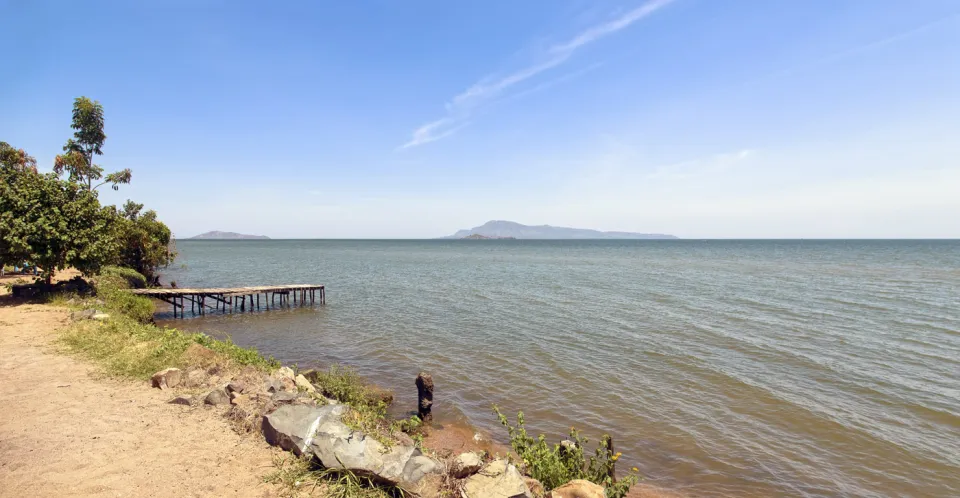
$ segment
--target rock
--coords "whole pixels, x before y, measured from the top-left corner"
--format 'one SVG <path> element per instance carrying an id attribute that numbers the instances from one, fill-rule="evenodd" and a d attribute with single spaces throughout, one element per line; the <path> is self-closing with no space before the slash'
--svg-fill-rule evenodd
<path id="1" fill-rule="evenodd" d="M 297 400 L 299 397 L 298 393 L 294 393 L 282 391 L 278 391 L 273 394 L 271 398 L 275 403 L 289 403 Z"/>
<path id="2" fill-rule="evenodd" d="M 226 388 L 228 392 L 232 393 L 234 392 L 243 393 L 246 387 L 244 383 L 241 381 L 234 380 L 227 385 Z"/>
<path id="3" fill-rule="evenodd" d="M 191 406 L 196 403 L 195 399 L 191 396 L 180 396 L 175 398 L 168 403 L 172 404 L 176 404 L 180 405 Z"/>
<path id="4" fill-rule="evenodd" d="M 550 498 L 605 498 L 604 488 L 597 484 L 584 480 L 573 480 L 551 491 Z"/>
<path id="5" fill-rule="evenodd" d="M 479 454 L 472 452 L 460 454 L 452 461 L 450 471 L 451 474 L 454 478 L 461 479 L 465 478 L 477 473 L 483 467 L 483 462 Z"/>
<path id="6" fill-rule="evenodd" d="M 545 494 L 545 491 L 542 484 L 537 480 L 531 477 L 524 476 L 524 481 L 534 498 L 543 498 Z"/>
<path id="7" fill-rule="evenodd" d="M 311 382 L 307 380 L 305 376 L 301 374 L 296 376 L 294 380 L 295 384 L 298 388 L 306 391 L 312 393 L 316 392 L 316 389 Z"/>
<path id="8" fill-rule="evenodd" d="M 340 419 L 350 409 L 345 405 L 329 405 L 317 407 L 305 405 L 283 405 L 263 419 L 262 431 L 268 443 L 279 446 L 299 456 L 312 454 L 325 468 L 340 468 L 369 477 L 379 482 L 409 488 L 414 487 L 425 476 L 440 471 L 441 465 L 431 458 L 425 456 L 413 445 L 396 443 L 388 447 L 360 432 L 351 430 Z"/>
<path id="9" fill-rule="evenodd" d="M 414 484 L 420 482 L 425 476 L 439 473 L 442 469 L 441 464 L 432 458 L 422 455 L 416 455 L 408 459 L 404 467 L 400 481 L 402 483 Z"/>
<path id="10" fill-rule="evenodd" d="M 110 314 L 100 312 L 95 314 L 90 317 L 90 319 L 98 321 L 104 321 L 110 318 Z"/>
<path id="11" fill-rule="evenodd" d="M 82 311 L 76 311 L 71 313 L 71 319 L 78 320 L 91 319 L 95 315 L 99 313 L 96 309 L 87 309 Z"/>
<path id="12" fill-rule="evenodd" d="M 560 443 L 561 448 L 566 451 L 572 451 L 576 449 L 577 447 L 577 443 L 571 440 L 562 440 Z"/>
<path id="13" fill-rule="evenodd" d="M 221 389 L 216 389 L 212 391 L 205 397 L 204 402 L 210 405 L 219 405 L 226 404 L 230 403 L 230 399 L 228 395 L 225 390 Z"/>
<path id="14" fill-rule="evenodd" d="M 287 378 L 294 379 L 295 375 L 294 371 L 288 367 L 282 367 L 277 370 L 277 375 L 282 378 Z"/>
<path id="15" fill-rule="evenodd" d="M 478 473 L 464 480 L 461 490 L 461 498 L 532 498 L 532 495 L 526 485 L 523 477 L 515 466 L 501 459 L 497 459 L 484 466 Z"/>
<path id="16" fill-rule="evenodd" d="M 249 403 L 250 399 L 248 395 L 237 393 L 239 392 L 231 392 L 230 395 L 230 405 L 245 405 Z"/>
<path id="17" fill-rule="evenodd" d="M 176 368 L 168 368 L 155 373 L 151 378 L 152 386 L 163 390 L 169 388 L 177 387 L 181 383 L 182 371 Z"/>
<path id="18" fill-rule="evenodd" d="M 303 375 L 306 379 L 312 383 L 317 383 L 319 378 L 319 372 L 314 369 L 306 369 L 300 371 L 300 374 Z"/>
<path id="19" fill-rule="evenodd" d="M 392 404 L 394 399 L 394 395 L 392 391 L 373 385 L 368 386 L 368 391 L 373 400 L 382 402 L 388 406 Z"/>
<path id="20" fill-rule="evenodd" d="M 181 382 L 184 387 L 200 387 L 205 385 L 208 377 L 205 371 L 195 368 L 194 368 L 187 371 L 185 377 Z"/>
<path id="21" fill-rule="evenodd" d="M 273 393 L 282 391 L 295 392 L 297 391 L 296 384 L 293 378 L 286 377 L 271 378 L 266 381 L 265 388 L 269 393 Z"/>

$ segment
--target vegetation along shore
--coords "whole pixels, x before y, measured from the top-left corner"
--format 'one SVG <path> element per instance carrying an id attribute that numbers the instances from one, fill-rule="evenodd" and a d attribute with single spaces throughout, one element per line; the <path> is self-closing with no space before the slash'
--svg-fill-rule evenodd
<path id="1" fill-rule="evenodd" d="M 299 370 L 227 341 L 153 324 L 154 302 L 128 291 L 158 284 L 157 271 L 176 259 L 170 231 L 153 212 L 130 200 L 121 207 L 100 205 L 97 190 L 104 185 L 117 189 L 133 179 L 129 169 L 106 174 L 94 161 L 105 145 L 103 107 L 83 96 L 74 102 L 71 137 L 49 173 L 40 173 L 31 155 L 0 141 L 0 260 L 6 268 L 39 268 L 30 296 L 15 298 L 8 292 L 17 284 L 30 284 L 33 274 L 4 276 L 2 338 L 4 362 L 1 397 L 14 411 L 0 426 L 4 446 L 0 463 L 5 470 L 1 488 L 17 494 L 54 495 L 65 483 L 44 476 L 69 466 L 70 487 L 89 495 L 103 492 L 196 494 L 200 495 L 461 496 L 465 498 L 532 496 L 576 497 L 625 497 L 639 478 L 636 468 L 622 466 L 610 435 L 592 442 L 571 427 L 569 440 L 552 442 L 527 434 L 522 413 L 514 421 L 497 411 L 509 439 L 509 449 L 460 444 L 457 452 L 441 444 L 431 420 L 434 383 L 428 372 L 417 378 L 420 403 L 414 415 L 398 419 L 387 416 L 392 395 L 365 381 L 349 368 L 334 364 L 323 370 Z M 25 405 L 14 402 L 25 375 L 43 377 L 44 392 Z M 45 450 L 24 460 L 24 452 L 61 445 L 57 437 L 67 438 L 66 446 L 77 450 L 66 460 L 51 459 Z M 114 480 L 103 477 L 112 465 L 117 473 L 143 478 Z M 114 463 L 115 453 L 129 451 L 132 459 Z M 64 352 L 95 366 L 95 370 L 59 354 Z M 634 494 L 656 494 L 651 488 L 634 488 Z M 164 468 L 153 474 L 136 469 Z M 284 451 L 270 450 L 263 441 Z M 71 427 L 64 432 L 63 417 Z"/>

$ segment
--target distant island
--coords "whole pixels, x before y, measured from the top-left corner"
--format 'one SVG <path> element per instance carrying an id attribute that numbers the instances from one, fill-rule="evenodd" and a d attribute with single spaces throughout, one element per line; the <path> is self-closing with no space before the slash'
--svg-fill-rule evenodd
<path id="1" fill-rule="evenodd" d="M 261 235 L 251 235 L 232 232 L 216 231 L 211 231 L 188 238 L 191 239 L 222 240 L 245 239 L 251 239 L 262 240 L 269 239 L 269 237 Z"/>
<path id="2" fill-rule="evenodd" d="M 515 239 L 515 237 L 509 236 L 505 237 L 497 236 L 487 236 L 475 233 L 461 238 L 463 240 L 492 240 L 511 239 Z"/>
<path id="3" fill-rule="evenodd" d="M 533 226 L 524 225 L 514 222 L 497 220 L 488 222 L 483 225 L 466 230 L 460 230 L 453 235 L 441 238 L 448 239 L 475 239 L 479 238 L 496 239 L 510 238 L 515 239 L 677 239 L 677 237 L 669 234 L 652 234 L 625 232 L 607 232 L 589 229 L 555 227 L 547 225 Z"/>

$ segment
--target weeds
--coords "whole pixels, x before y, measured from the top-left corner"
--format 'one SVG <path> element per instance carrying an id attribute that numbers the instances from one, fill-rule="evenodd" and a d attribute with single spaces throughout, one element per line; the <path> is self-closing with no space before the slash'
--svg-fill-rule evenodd
<path id="1" fill-rule="evenodd" d="M 61 295 L 52 297 L 51 302 L 55 304 L 66 304 L 73 300 L 78 300 L 74 307 L 100 307 L 111 315 L 108 320 L 101 322 L 85 321 L 75 323 L 62 334 L 60 341 L 74 351 L 101 364 L 108 374 L 122 377 L 147 378 L 155 372 L 171 366 L 184 368 L 191 366 L 185 353 L 191 345 L 196 344 L 209 348 L 218 356 L 217 362 L 227 366 L 251 366 L 266 371 L 278 368 L 280 363 L 271 358 L 265 358 L 254 349 L 237 346 L 229 340 L 218 340 L 202 333 L 187 333 L 173 328 L 156 326 L 150 323 L 153 313 L 153 303 L 148 299 L 125 292 L 127 285 L 125 280 L 115 276 L 99 277 L 96 284 L 97 299 L 69 297 Z"/>
<path id="2" fill-rule="evenodd" d="M 343 469 L 314 469 L 310 459 L 287 456 L 274 458 L 274 466 L 278 469 L 263 478 L 266 483 L 277 485 L 281 487 L 285 496 L 297 496 L 319 490 L 322 496 L 334 498 L 395 498 L 404 496 L 403 491 L 395 487 L 383 487 L 378 485 L 371 479 Z"/>
<path id="3" fill-rule="evenodd" d="M 559 444 L 549 445 L 542 434 L 535 438 L 529 436 L 524 426 L 523 412 L 518 413 L 516 426 L 512 426 L 498 407 L 494 406 L 494 410 L 501 424 L 507 428 L 512 448 L 523 464 L 525 471 L 544 486 L 545 491 L 549 491 L 575 479 L 584 479 L 604 486 L 607 498 L 623 498 L 639 478 L 635 467 L 625 476 L 616 481 L 613 477 L 615 465 L 621 453 L 613 453 L 610 435 L 604 435 L 594 454 L 589 460 L 585 457 L 583 448 L 589 441 L 575 429 L 571 427 L 569 434 L 572 444 Z"/>

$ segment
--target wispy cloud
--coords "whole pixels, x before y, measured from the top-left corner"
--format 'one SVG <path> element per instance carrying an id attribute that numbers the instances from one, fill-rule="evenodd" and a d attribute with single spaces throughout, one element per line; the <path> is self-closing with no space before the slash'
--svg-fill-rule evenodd
<path id="1" fill-rule="evenodd" d="M 521 69 L 504 76 L 488 76 L 452 98 L 446 105 L 446 116 L 425 124 L 414 130 L 411 139 L 400 147 L 404 149 L 430 143 L 452 135 L 469 124 L 469 120 L 475 110 L 501 95 L 512 87 L 565 63 L 577 50 L 602 38 L 620 31 L 645 18 L 674 1 L 675 0 L 652 0 L 639 7 L 631 10 L 611 21 L 593 26 L 579 33 L 568 41 L 551 46 L 532 63 Z M 560 76 L 562 80 L 569 79 L 570 75 Z"/>
<path id="2" fill-rule="evenodd" d="M 743 149 L 735 152 L 718 154 L 710 156 L 668 165 L 657 167 L 653 173 L 647 175 L 647 179 L 670 180 L 684 180 L 708 174 L 722 172 L 755 155 L 757 151 L 753 149 Z"/>

